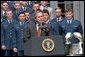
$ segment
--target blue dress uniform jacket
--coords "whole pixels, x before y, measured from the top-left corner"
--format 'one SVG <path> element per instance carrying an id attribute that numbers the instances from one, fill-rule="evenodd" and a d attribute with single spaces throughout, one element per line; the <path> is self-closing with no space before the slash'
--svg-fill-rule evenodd
<path id="1" fill-rule="evenodd" d="M 1 45 L 4 45 L 4 34 L 3 31 L 4 33 L 2 22 L 1 25 Z"/>
<path id="2" fill-rule="evenodd" d="M 32 14 L 32 11 L 33 11 L 32 8 L 29 7 L 29 5 L 24 6 L 24 8 L 23 7 L 21 8 L 22 9 L 22 11 L 28 11 L 29 13 Z M 25 8 L 25 9 L 24 8 Z"/>
<path id="3" fill-rule="evenodd" d="M 68 24 L 67 20 L 65 20 L 61 22 L 60 23 L 60 28 L 59 28 L 61 31 L 61 35 L 64 35 L 65 37 L 66 33 L 70 32 L 74 33 L 72 32 L 78 32 L 82 34 L 83 34 L 83 31 L 80 21 L 76 20 L 73 19 L 71 23 L 72 24 Z M 79 41 L 75 38 L 72 38 L 71 41 L 73 43 L 75 43 Z"/>
<path id="4" fill-rule="evenodd" d="M 16 30 L 17 34 L 16 32 L 17 36 L 17 39 L 16 40 L 18 51 L 23 50 L 24 50 L 24 36 L 27 24 L 26 23 L 25 21 L 22 25 L 20 25 L 19 21 L 16 25 Z"/>
<path id="5" fill-rule="evenodd" d="M 58 23 L 56 18 L 55 18 L 50 21 L 50 23 L 52 30 L 51 34 L 54 35 L 60 35 L 59 23 L 63 21 L 64 20 L 63 16 L 61 19 L 63 20 L 59 21 Z"/>
<path id="6" fill-rule="evenodd" d="M 13 48 L 14 47 L 16 47 L 16 34 L 15 25 L 16 21 L 14 20 L 13 19 L 11 23 L 9 23 L 6 19 L 3 23 L 2 21 L 3 29 L 2 27 L 3 31 L 2 29 L 4 36 L 3 34 L 4 38 L 3 37 L 4 41 L 4 45 L 6 46 L 6 50 L 9 50 Z"/>
<path id="7" fill-rule="evenodd" d="M 1 48 L 3 44 L 4 46 L 4 38 L 3 27 L 2 22 L 1 25 Z M 5 56 L 5 50 L 1 49 L 1 56 Z"/>

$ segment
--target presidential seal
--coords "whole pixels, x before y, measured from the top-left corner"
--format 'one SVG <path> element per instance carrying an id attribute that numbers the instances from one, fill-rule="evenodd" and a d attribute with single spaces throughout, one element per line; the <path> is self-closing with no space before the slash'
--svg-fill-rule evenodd
<path id="1" fill-rule="evenodd" d="M 48 38 L 44 39 L 42 42 L 42 46 L 43 50 L 47 52 L 51 52 L 54 48 L 54 43 L 52 39 Z"/>

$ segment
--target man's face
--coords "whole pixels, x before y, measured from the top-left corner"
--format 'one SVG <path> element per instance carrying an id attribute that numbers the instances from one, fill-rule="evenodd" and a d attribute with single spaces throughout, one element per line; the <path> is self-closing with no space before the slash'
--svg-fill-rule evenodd
<path id="1" fill-rule="evenodd" d="M 60 17 L 62 13 L 61 10 L 62 9 L 56 9 L 55 12 L 56 12 L 56 16 L 59 17 Z"/>
<path id="2" fill-rule="evenodd" d="M 30 15 L 28 12 L 25 12 L 25 15 L 26 19 L 29 19 Z"/>
<path id="3" fill-rule="evenodd" d="M 3 9 L 6 10 L 8 9 L 8 4 L 7 3 L 3 3 L 2 6 Z"/>
<path id="4" fill-rule="evenodd" d="M 43 13 L 43 16 L 44 18 L 43 19 L 45 23 L 49 18 L 49 15 L 47 13 Z"/>
<path id="5" fill-rule="evenodd" d="M 25 6 L 27 5 L 28 1 L 21 1 L 22 5 Z"/>
<path id="6" fill-rule="evenodd" d="M 41 5 L 45 7 L 47 5 L 47 1 L 41 1 Z"/>
<path id="7" fill-rule="evenodd" d="M 39 10 L 39 4 L 35 4 L 33 5 L 33 9 L 35 12 L 38 8 Z"/>
<path id="8" fill-rule="evenodd" d="M 7 19 L 12 19 L 13 15 L 12 11 L 7 11 L 6 14 Z"/>
<path id="9" fill-rule="evenodd" d="M 20 3 L 15 3 L 14 7 L 17 9 L 20 9 L 21 7 Z"/>
<path id="10" fill-rule="evenodd" d="M 24 21 L 25 19 L 25 14 L 23 13 L 24 14 L 20 14 L 19 17 L 18 17 L 20 21 Z"/>
<path id="11" fill-rule="evenodd" d="M 65 14 L 66 18 L 70 20 L 71 18 L 72 20 L 73 13 L 71 12 L 66 12 Z"/>
<path id="12" fill-rule="evenodd" d="M 41 23 L 43 22 L 43 13 L 42 12 L 38 12 L 37 14 L 36 12 L 36 22 L 37 20 L 40 24 Z"/>

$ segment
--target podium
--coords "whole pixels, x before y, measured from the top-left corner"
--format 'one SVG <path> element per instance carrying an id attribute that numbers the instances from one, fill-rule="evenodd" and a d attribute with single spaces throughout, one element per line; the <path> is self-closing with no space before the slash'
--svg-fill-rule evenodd
<path id="1" fill-rule="evenodd" d="M 58 35 L 59 36 L 42 36 L 38 38 L 39 37 L 33 37 L 27 40 L 24 45 L 24 55 L 27 56 L 60 56 L 65 55 L 65 50 L 64 39 L 63 41 L 64 38 L 63 37 Z M 43 42 L 45 39 L 51 39 L 53 41 L 54 45 L 54 46 L 53 50 L 49 52 L 44 50 L 42 46 Z"/>

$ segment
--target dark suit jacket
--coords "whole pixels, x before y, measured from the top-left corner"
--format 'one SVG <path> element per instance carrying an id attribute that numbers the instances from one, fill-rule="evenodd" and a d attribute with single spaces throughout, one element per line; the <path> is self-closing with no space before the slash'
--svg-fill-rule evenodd
<path id="1" fill-rule="evenodd" d="M 36 25 L 36 21 L 35 20 L 31 20 L 33 21 L 30 21 L 29 25 L 27 27 L 25 35 L 26 35 L 26 38 L 36 37 L 37 37 Z M 45 36 L 45 33 L 42 29 L 41 34 L 41 36 Z M 31 37 L 29 37 L 29 36 L 30 36 Z"/>

